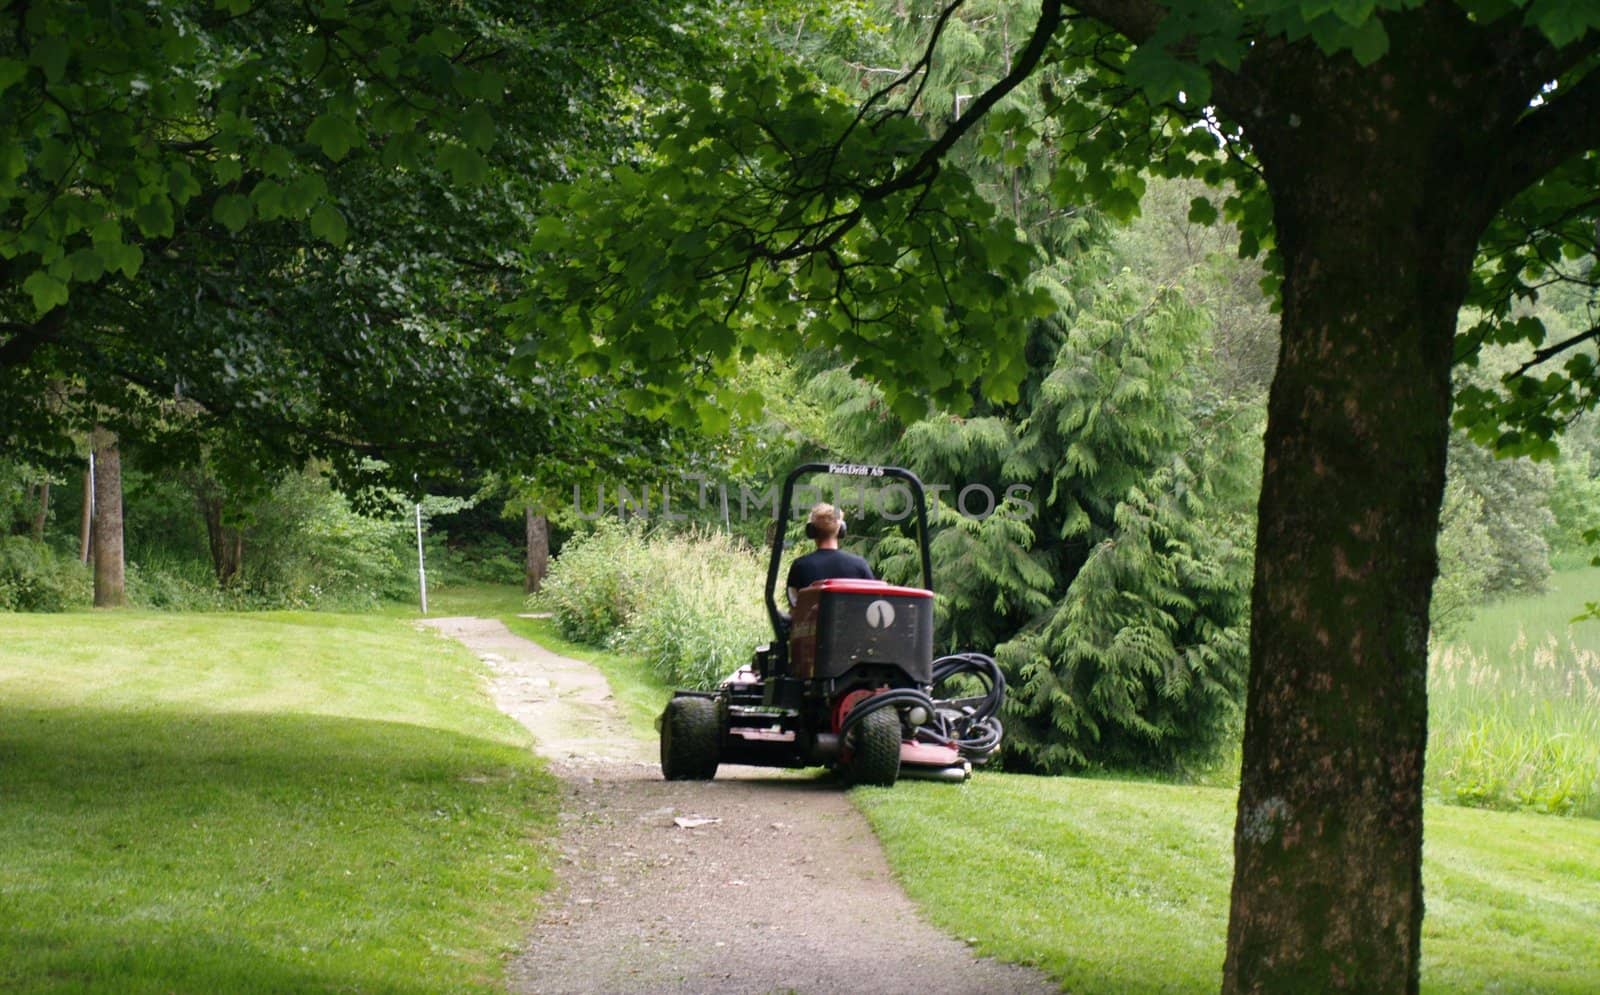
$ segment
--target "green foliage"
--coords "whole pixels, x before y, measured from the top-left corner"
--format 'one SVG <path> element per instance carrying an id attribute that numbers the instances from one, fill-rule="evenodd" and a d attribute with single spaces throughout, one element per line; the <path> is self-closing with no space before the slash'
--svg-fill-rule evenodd
<path id="1" fill-rule="evenodd" d="M 66 303 L 74 284 L 97 284 L 113 269 L 131 281 L 139 273 L 152 239 L 171 238 L 194 202 L 236 232 L 255 220 L 309 222 L 312 236 L 339 245 L 344 230 L 335 175 L 352 154 L 415 170 L 447 170 L 469 184 L 483 177 L 483 150 L 515 137 L 514 116 L 494 112 L 526 84 L 508 74 L 508 54 L 526 52 L 533 27 L 520 5 L 481 0 L 468 4 L 240 4 L 178 3 L 147 13 L 114 7 L 88 7 L 52 0 L 7 10 L 0 22 L 0 100 L 10 156 L 0 171 L 0 215 L 29 222 L 7 227 L 0 250 L 40 314 Z M 587 85 L 543 78 L 544 92 L 578 96 Z M 589 29 L 616 29 L 623 19 L 601 17 Z M 648 25 L 656 11 L 637 11 L 631 25 Z M 492 42 L 499 55 L 478 49 Z"/>
<path id="2" fill-rule="evenodd" d="M 1430 786 L 1442 796 L 1465 803 L 1501 808 L 1524 807 L 1547 811 L 1596 814 L 1600 803 L 1600 762 L 1593 733 L 1595 687 L 1600 684 L 1600 626 L 1573 620 L 1600 582 L 1600 570 L 1588 565 L 1557 571 L 1546 593 L 1509 598 L 1486 606 L 1451 641 L 1434 649 L 1430 666 Z"/>
<path id="3" fill-rule="evenodd" d="M 1552 484 L 1551 467 L 1525 458 L 1496 458 L 1494 453 L 1458 434 L 1452 441 L 1447 474 L 1478 499 L 1478 518 L 1490 541 L 1491 557 L 1483 591 L 1485 598 L 1521 593 L 1534 593 L 1543 590 L 1550 573 L 1550 551 L 1545 536 L 1554 523 L 1548 503 Z"/>
<path id="4" fill-rule="evenodd" d="M 530 600 L 530 607 L 552 613 L 563 637 L 594 646 L 606 646 L 644 596 L 644 538 L 641 530 L 602 518 L 591 533 L 573 535 L 553 562 L 541 590 Z"/>
<path id="5" fill-rule="evenodd" d="M 1553 465 L 1554 479 L 1550 494 L 1550 505 L 1553 521 L 1547 535 L 1552 554 L 1567 560 L 1587 560 L 1600 554 L 1600 503 L 1600 463 L 1592 452 L 1581 452 L 1565 456 Z"/>
<path id="6" fill-rule="evenodd" d="M 134 473 L 124 514 L 131 521 L 145 524 L 129 547 L 128 588 L 131 602 L 138 607 L 177 611 L 257 610 L 281 608 L 313 608 L 325 610 L 369 610 L 386 600 L 410 598 L 415 584 L 414 535 L 404 507 L 379 502 L 365 515 L 357 513 L 318 467 L 287 474 L 254 499 L 235 495 L 227 506 L 228 543 L 236 538 L 242 553 L 237 573 L 221 586 L 205 549 L 206 529 L 195 506 L 195 488 L 217 486 L 190 474 L 175 482 Z"/>
<path id="7" fill-rule="evenodd" d="M 405 554 L 412 536 L 405 517 L 368 518 L 352 512 L 347 500 L 321 475 L 309 472 L 285 476 L 268 501 L 259 506 L 245 537 L 249 551 L 239 583 L 244 590 L 266 602 L 285 606 L 348 610 L 375 607 L 381 600 L 404 598 L 410 594 L 413 575 Z"/>
<path id="8" fill-rule="evenodd" d="M 504 375 L 513 351 L 495 319 L 523 270 L 516 249 L 531 232 L 540 181 L 629 140 L 632 107 L 706 52 L 693 29 L 702 13 L 651 1 L 598 10 L 567 2 L 531 6 L 507 0 L 368 4 L 263 2 L 225 14 L 208 2 L 169 3 L 148 10 L 48 2 L 0 11 L 0 65 L 18 69 L 0 95 L 0 340 L 0 446 L 57 467 L 74 459 L 73 433 L 100 422 L 183 463 L 208 446 L 214 458 L 276 471 L 318 456 L 347 483 L 381 466 L 391 482 L 460 477 L 483 464 L 588 468 L 658 439 L 613 404 L 615 385 L 534 359 L 523 382 Z"/>
<path id="9" fill-rule="evenodd" d="M 220 587 L 208 562 L 197 558 L 172 557 L 156 553 L 146 553 L 137 560 L 129 558 L 125 567 L 125 578 L 129 605 L 136 608 L 178 612 L 206 612 L 279 608 L 286 605 L 237 585 L 226 588 Z"/>
<path id="10" fill-rule="evenodd" d="M 56 484 L 60 482 L 36 467 L 0 457 L 0 535 L 31 531 L 38 511 L 39 488 L 43 483 Z"/>
<path id="11" fill-rule="evenodd" d="M 930 483 L 952 488 L 982 482 L 1002 500 L 986 518 L 958 514 L 959 492 L 944 494 L 932 544 L 942 646 L 994 651 L 1010 676 L 1006 763 L 1049 773 L 1091 764 L 1163 768 L 1203 761 L 1235 736 L 1243 686 L 1251 524 L 1250 475 L 1259 410 L 1248 405 L 1201 408 L 1190 393 L 1208 328 L 1204 316 L 1171 291 L 1153 291 L 1130 273 L 1093 268 L 1087 256 L 1079 261 L 1076 309 L 1061 320 L 1038 323 L 1028 350 L 1036 365 L 1019 405 L 980 407 L 974 417 L 938 416 L 906 426 L 892 416 L 879 393 L 836 369 L 812 380 L 806 390 L 829 417 L 826 436 L 833 458 L 903 463 Z M 913 581 L 917 567 L 906 539 L 880 540 L 872 557 L 885 578 Z M 884 527 L 868 520 L 862 535 Z"/>
<path id="12" fill-rule="evenodd" d="M 1592 584 L 1597 572 L 1591 568 L 1557 576 L 1569 589 L 1553 612 L 1556 624 L 1545 627 L 1550 611 L 1538 612 L 1533 598 L 1519 599 L 1484 615 L 1459 641 L 1437 647 L 1429 664 L 1430 732 L 1428 779 L 1431 788 L 1446 798 L 1467 805 L 1600 817 L 1600 649 L 1593 634 L 1564 624 L 1578 605 L 1586 581 Z"/>
<path id="13" fill-rule="evenodd" d="M 643 380 L 624 400 L 637 408 L 724 428 L 733 409 L 753 413 L 761 398 L 732 392 L 720 380 L 739 358 L 803 348 L 837 348 L 850 357 L 855 371 L 886 383 L 891 405 L 910 418 L 925 412 L 929 396 L 948 404 L 965 404 L 968 384 L 981 379 L 996 397 L 1011 397 L 1024 374 L 1020 351 L 1028 319 L 1050 309 L 1046 296 L 1024 288 L 1035 254 L 962 173 L 923 168 L 932 143 L 918 123 L 900 114 L 872 111 L 862 118 L 857 107 L 791 67 L 777 69 L 757 60 L 730 67 L 717 89 L 696 87 L 654 125 L 659 138 L 649 159 L 548 192 L 549 210 L 532 242 L 539 268 L 517 310 L 529 353 L 568 359 L 585 371 L 624 371 Z"/>
<path id="14" fill-rule="evenodd" d="M 58 554 L 47 544 L 25 537 L 0 535 L 0 612 L 60 612 L 71 608 L 88 606 L 92 593 L 92 579 L 87 570 L 74 558 Z"/>
<path id="15" fill-rule="evenodd" d="M 523 551 L 504 537 L 493 533 L 458 539 L 451 534 L 430 533 L 425 539 L 425 554 L 430 585 L 451 586 L 467 584 L 520 584 L 524 581 Z"/>
<path id="16" fill-rule="evenodd" d="M 608 647 L 643 659 L 660 681 L 668 685 L 709 688 L 747 662 L 756 645 L 770 638 L 770 625 L 760 604 L 766 569 L 760 556 L 736 539 L 709 533 L 674 534 L 603 518 L 590 533 L 573 536 L 556 557 L 541 591 L 529 601 L 533 608 L 551 611 L 563 637 L 594 646 Z"/>
<path id="17" fill-rule="evenodd" d="M 1485 524 L 1483 499 L 1457 480 L 1451 479 L 1447 484 L 1442 508 L 1438 545 L 1439 571 L 1433 587 L 1430 605 L 1430 630 L 1434 638 L 1448 638 L 1456 634 L 1483 600 L 1495 565 L 1495 553 L 1493 540 Z"/>

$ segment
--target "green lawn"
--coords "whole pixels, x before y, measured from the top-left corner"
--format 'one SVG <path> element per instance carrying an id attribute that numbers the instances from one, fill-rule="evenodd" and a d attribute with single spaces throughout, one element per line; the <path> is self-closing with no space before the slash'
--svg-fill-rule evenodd
<path id="1" fill-rule="evenodd" d="M 1074 993 L 1215 992 L 1220 982 L 1230 878 L 1234 793 L 1226 789 L 980 773 L 964 786 L 903 782 L 891 789 L 857 789 L 852 795 L 871 820 L 904 887 L 932 920 L 987 954 L 1037 965 Z M 1423 989 L 1443 993 L 1474 991 L 1590 993 L 1600 989 L 1600 823 L 1433 805 L 1427 812 Z"/>
<path id="2" fill-rule="evenodd" d="M 1564 643 L 1570 635 L 1576 647 L 1600 654 L 1600 621 L 1592 620 L 1573 624 L 1569 621 L 1582 612 L 1586 603 L 1600 599 L 1600 566 L 1580 566 L 1553 572 L 1547 592 L 1540 594 L 1510 598 L 1481 607 L 1452 642 L 1471 647 L 1481 653 L 1500 652 L 1513 643 L 1519 632 L 1530 637 L 1545 633 L 1554 634 Z"/>
<path id="3" fill-rule="evenodd" d="M 429 609 L 427 617 L 470 616 L 501 618 L 512 616 L 525 611 L 525 596 L 519 586 L 477 582 L 430 588 L 428 593 Z M 381 614 L 403 618 L 420 618 L 419 601 L 414 597 L 410 601 L 386 603 Z"/>
<path id="4" fill-rule="evenodd" d="M 543 855 L 557 800 L 552 781 L 531 757 L 523 730 L 489 706 L 480 688 L 477 660 L 463 648 L 394 619 L 306 613 L 190 615 L 119 613 L 0 617 L 0 990 L 103 992 L 495 991 L 505 954 L 516 946 L 550 875 Z"/>

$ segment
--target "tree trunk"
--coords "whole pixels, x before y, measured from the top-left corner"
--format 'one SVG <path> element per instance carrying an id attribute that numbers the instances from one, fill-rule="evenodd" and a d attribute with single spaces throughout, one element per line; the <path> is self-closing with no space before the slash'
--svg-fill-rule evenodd
<path id="1" fill-rule="evenodd" d="M 126 602 L 124 569 L 122 499 L 120 456 L 115 435 L 102 429 L 96 429 L 93 440 L 95 463 L 93 494 L 94 498 L 93 532 L 94 584 L 94 606 L 99 607 L 122 607 Z"/>
<path id="2" fill-rule="evenodd" d="M 80 519 L 80 561 L 86 565 L 91 561 L 92 545 L 91 547 L 94 493 L 93 455 L 90 456 L 90 466 L 85 472 L 84 479 L 82 509 Z"/>
<path id="3" fill-rule="evenodd" d="M 1253 134 L 1272 192 L 1278 243 L 1285 266 L 1281 351 L 1269 401 L 1252 607 L 1251 655 L 1224 992 L 1417 991 L 1423 908 L 1421 868 L 1429 599 L 1436 570 L 1436 536 L 1443 493 L 1455 327 L 1478 234 L 1488 218 L 1467 162 L 1434 129 L 1413 126 L 1388 90 L 1330 73 L 1275 89 L 1285 105 Z"/>
<path id="4" fill-rule="evenodd" d="M 239 529 L 227 526 L 224 522 L 224 501 L 215 486 L 206 481 L 197 492 L 197 502 L 206 526 L 209 551 L 213 562 L 214 573 L 219 586 L 226 588 L 236 579 L 242 567 L 242 533 Z"/>
<path id="5" fill-rule="evenodd" d="M 540 589 L 548 571 L 549 547 L 549 529 L 547 516 L 537 514 L 530 508 L 525 511 L 526 552 L 525 575 L 525 592 L 530 594 L 535 593 Z"/>
<path id="6" fill-rule="evenodd" d="M 37 509 L 32 522 L 31 534 L 35 541 L 43 542 L 45 536 L 45 532 L 48 519 L 50 496 L 50 481 L 44 481 L 38 486 Z"/>

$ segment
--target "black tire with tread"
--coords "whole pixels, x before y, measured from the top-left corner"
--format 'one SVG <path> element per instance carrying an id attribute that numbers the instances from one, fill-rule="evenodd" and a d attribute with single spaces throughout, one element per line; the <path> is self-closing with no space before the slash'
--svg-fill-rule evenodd
<path id="1" fill-rule="evenodd" d="M 892 786 L 897 780 L 900 765 L 901 725 L 897 710 L 892 707 L 884 707 L 867 714 L 850 733 L 853 744 L 849 757 L 841 767 L 845 782 L 854 785 Z"/>
<path id="2" fill-rule="evenodd" d="M 714 777 L 719 764 L 720 723 L 716 701 L 709 698 L 685 696 L 671 699 L 662 717 L 660 739 L 660 763 L 664 778 L 668 780 L 710 780 Z"/>

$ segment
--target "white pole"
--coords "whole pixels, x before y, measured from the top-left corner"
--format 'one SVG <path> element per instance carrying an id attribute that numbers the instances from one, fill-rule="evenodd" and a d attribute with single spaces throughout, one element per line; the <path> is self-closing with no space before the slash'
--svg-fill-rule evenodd
<path id="1" fill-rule="evenodd" d="M 428 612 L 427 597 L 427 588 L 423 548 L 422 511 L 420 502 L 415 505 L 416 513 L 416 525 L 419 585 L 421 613 L 426 616 Z"/>

